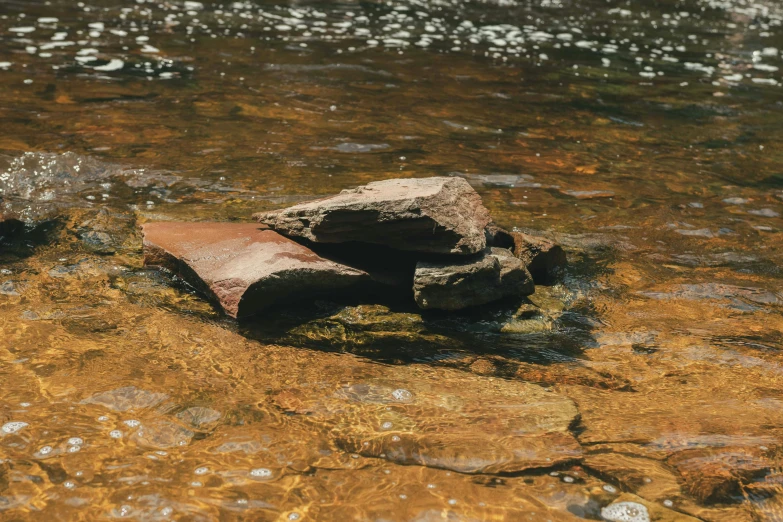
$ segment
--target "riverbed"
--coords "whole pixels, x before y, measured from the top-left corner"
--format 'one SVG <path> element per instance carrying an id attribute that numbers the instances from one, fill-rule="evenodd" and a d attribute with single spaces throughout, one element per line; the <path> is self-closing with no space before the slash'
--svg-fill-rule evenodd
<path id="1" fill-rule="evenodd" d="M 783 219 L 783 105 L 781 67 L 783 8 L 777 1 L 703 0 L 644 2 L 553 0 L 392 0 L 384 2 L 237 2 L 10 0 L 0 4 L 0 206 L 27 224 L 0 243 L 0 519 L 15 520 L 450 520 L 602 520 L 618 502 L 632 502 L 655 520 L 782 521 L 783 328 L 780 262 Z M 249 322 L 230 321 L 184 282 L 143 265 L 139 225 L 151 221 L 250 221 L 250 216 L 385 178 L 460 176 L 475 188 L 499 225 L 545 236 L 561 244 L 570 257 L 567 270 L 520 305 L 505 302 L 459 313 L 424 313 L 406 301 L 342 302 L 325 298 L 269 311 Z M 537 456 L 514 468 L 500 436 L 529 438 Z"/>

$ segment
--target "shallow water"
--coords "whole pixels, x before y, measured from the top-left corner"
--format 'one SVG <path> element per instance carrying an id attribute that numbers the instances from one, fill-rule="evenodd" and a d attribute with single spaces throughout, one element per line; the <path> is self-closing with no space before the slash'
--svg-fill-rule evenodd
<path id="1" fill-rule="evenodd" d="M 182 519 L 335 520 L 625 520 L 680 520 L 741 521 L 783 520 L 783 417 L 780 264 L 783 193 L 781 62 L 783 8 L 775 1 L 535 1 L 243 2 L 7 1 L 0 3 L 0 205 L 27 220 L 27 231 L 0 246 L 0 520 Z M 549 234 L 567 248 L 571 267 L 554 286 L 539 286 L 530 303 L 502 303 L 462 315 L 420 314 L 406 303 L 304 303 L 237 326 L 182 284 L 143 266 L 137 224 L 153 220 L 248 220 L 249 215 L 383 178 L 432 175 L 463 176 L 475 187 L 500 225 Z"/>

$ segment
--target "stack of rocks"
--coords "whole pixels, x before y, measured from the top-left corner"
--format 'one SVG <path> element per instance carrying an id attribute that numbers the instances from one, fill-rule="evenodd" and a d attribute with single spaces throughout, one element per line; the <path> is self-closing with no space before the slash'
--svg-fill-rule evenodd
<path id="1" fill-rule="evenodd" d="M 211 297 L 232 317 L 251 316 L 276 303 L 323 295 L 342 294 L 372 289 L 408 291 L 421 309 L 455 310 L 484 304 L 509 296 L 523 296 L 534 292 L 534 281 L 545 282 L 566 260 L 562 249 L 548 240 L 506 231 L 494 225 L 477 192 L 462 178 L 436 177 L 419 179 L 392 179 L 368 184 L 336 195 L 284 209 L 253 215 L 258 224 L 149 222 L 143 226 L 146 265 L 167 267 Z"/>

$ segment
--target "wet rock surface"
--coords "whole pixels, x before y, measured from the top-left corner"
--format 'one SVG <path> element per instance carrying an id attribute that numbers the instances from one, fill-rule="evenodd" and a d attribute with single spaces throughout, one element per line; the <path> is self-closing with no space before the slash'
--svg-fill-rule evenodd
<path id="1" fill-rule="evenodd" d="M 345 190 L 338 195 L 276 211 L 253 215 L 257 220 L 286 235 L 305 238 L 315 242 L 338 243 L 354 241 L 385 245 L 401 250 L 441 254 L 476 254 L 486 247 L 484 229 L 490 220 L 489 214 L 475 190 L 462 178 L 431 177 L 418 179 L 394 179 L 370 183 L 355 189 Z"/>
<path id="2" fill-rule="evenodd" d="M 77 236 L 87 251 L 101 255 L 112 255 L 120 252 L 125 253 L 138 248 L 139 238 L 137 229 L 135 225 L 135 217 L 132 213 L 115 210 L 103 207 L 97 210 L 77 213 L 73 218 L 77 221 L 73 226 Z"/>
<path id="3" fill-rule="evenodd" d="M 525 265 L 535 281 L 539 284 L 551 283 L 567 264 L 566 254 L 562 247 L 553 241 L 545 238 L 518 232 L 511 233 L 514 243 L 513 252 Z"/>
<path id="4" fill-rule="evenodd" d="M 524 296 L 534 292 L 534 283 L 524 264 L 509 251 L 501 248 L 491 248 L 478 256 L 463 260 L 435 261 L 422 261 L 417 264 L 414 279 L 414 297 L 418 306 L 423 309 L 459 310 L 463 308 L 485 304 L 509 296 Z"/>
<path id="5" fill-rule="evenodd" d="M 534 292 L 534 281 L 526 266 L 534 267 L 542 280 L 551 278 L 565 260 L 563 250 L 550 241 L 526 236 L 526 243 L 489 222 L 489 214 L 475 190 L 462 178 L 435 177 L 416 179 L 391 179 L 344 191 L 335 196 L 271 212 L 255 214 L 257 220 L 268 225 L 243 225 L 150 223 L 144 226 L 146 265 L 166 267 L 218 301 L 230 317 L 249 316 L 273 304 L 305 297 L 315 298 L 329 290 L 352 285 L 340 275 L 363 276 L 364 296 L 386 301 L 412 299 L 422 309 L 456 310 L 483 305 L 510 296 L 521 297 Z M 118 228 L 117 217 L 104 210 L 87 222 L 89 229 L 78 233 L 87 248 L 98 254 L 115 253 L 118 241 L 110 232 Z M 279 260 L 298 257 L 300 264 L 284 265 Z M 509 248 L 489 247 L 485 244 L 506 244 Z M 313 271 L 329 267 L 320 278 Z M 258 265 L 267 266 L 268 272 L 259 271 Z M 235 236 L 233 243 L 221 235 Z"/>
<path id="6" fill-rule="evenodd" d="M 146 265 L 166 267 L 215 299 L 227 314 L 233 317 L 248 317 L 276 303 L 326 293 L 343 291 L 367 279 L 367 274 L 359 270 L 321 258 L 305 247 L 259 224 L 188 223 L 150 223 L 143 226 Z"/>
<path id="7" fill-rule="evenodd" d="M 516 231 L 510 232 L 494 223 L 490 223 L 485 230 L 487 242 L 490 246 L 509 249 L 523 262 L 537 284 L 546 284 L 551 283 L 567 264 L 567 258 L 564 249 L 554 241 L 544 237 Z"/>
<path id="8" fill-rule="evenodd" d="M 569 430 L 578 412 L 569 399 L 532 384 L 476 377 L 454 372 L 435 387 L 425 384 L 426 367 L 395 367 L 386 372 L 383 379 L 368 377 L 304 387 L 293 386 L 274 393 L 273 401 L 282 411 L 302 416 L 319 426 L 329 428 L 337 444 L 345 450 L 402 464 L 415 464 L 467 473 L 517 472 L 528 469 L 549 467 L 580 459 L 581 449 Z M 479 404 L 470 399 L 475 392 L 484 398 Z M 471 428 L 478 425 L 483 426 L 480 433 Z"/>
<path id="9" fill-rule="evenodd" d="M 680 451 L 667 459 L 667 463 L 678 471 L 688 493 L 702 503 L 708 504 L 730 497 L 742 496 L 742 485 L 751 483 L 756 478 L 763 477 L 773 465 L 771 461 L 765 454 L 766 452 L 755 447 L 725 447 L 721 448 L 706 448 Z"/>

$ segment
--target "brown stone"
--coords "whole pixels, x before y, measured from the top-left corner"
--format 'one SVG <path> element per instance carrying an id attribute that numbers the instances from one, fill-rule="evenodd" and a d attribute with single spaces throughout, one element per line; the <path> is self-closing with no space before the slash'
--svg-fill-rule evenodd
<path id="1" fill-rule="evenodd" d="M 421 309 L 432 309 L 455 310 L 488 303 L 509 296 L 523 296 L 533 293 L 534 287 L 533 281 L 521 260 L 517 259 L 510 251 L 500 248 L 492 248 L 475 257 L 442 261 L 422 261 L 417 264 L 414 279 L 414 298 Z"/>
<path id="2" fill-rule="evenodd" d="M 555 242 L 540 236 L 536 236 L 520 232 L 509 232 L 493 222 L 486 226 L 485 232 L 488 246 L 505 248 L 513 251 L 515 255 L 523 261 L 537 284 L 544 284 L 552 281 L 559 270 L 567 264 L 567 259 L 564 250 Z"/>
<path id="3" fill-rule="evenodd" d="M 244 317 L 252 315 L 278 302 L 288 301 L 347 289 L 368 278 L 365 272 L 320 257 L 307 248 L 261 225 L 256 224 L 159 222 L 146 224 L 142 227 L 144 236 L 145 264 L 164 267 L 176 273 L 212 298 L 232 317 Z"/>
<path id="4" fill-rule="evenodd" d="M 754 477 L 765 474 L 774 464 L 764 456 L 760 449 L 753 447 L 719 447 L 717 448 L 702 448 L 677 452 L 667 459 L 667 463 L 676 469 L 682 478 L 684 489 L 700 503 L 710 503 L 723 500 L 731 496 L 741 494 L 741 484 L 751 482 Z"/>
<path id="5" fill-rule="evenodd" d="M 393 179 L 375 182 L 328 197 L 277 211 L 255 214 L 254 218 L 285 235 L 304 238 L 314 242 L 329 243 L 359 242 L 382 245 L 406 251 L 442 254 L 474 254 L 484 250 L 486 243 L 484 230 L 491 218 L 480 197 L 463 178 L 432 177 L 417 179 Z"/>
<path id="6" fill-rule="evenodd" d="M 550 282 L 561 268 L 565 266 L 567 262 L 566 254 L 561 246 L 545 238 L 518 232 L 512 232 L 511 235 L 514 241 L 513 253 L 524 262 L 537 284 Z"/>

